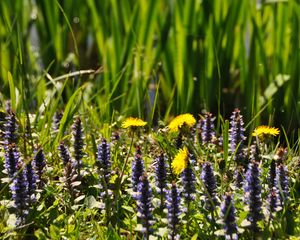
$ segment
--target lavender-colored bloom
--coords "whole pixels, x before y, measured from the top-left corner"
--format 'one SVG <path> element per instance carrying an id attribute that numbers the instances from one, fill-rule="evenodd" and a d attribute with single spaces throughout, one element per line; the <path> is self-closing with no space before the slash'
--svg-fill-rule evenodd
<path id="1" fill-rule="evenodd" d="M 144 163 L 142 157 L 141 149 L 138 145 L 138 147 L 136 147 L 136 151 L 133 162 L 132 163 L 132 185 L 133 191 L 135 191 L 136 193 L 138 184 L 140 181 L 140 177 L 143 175 L 144 171 Z"/>
<path id="2" fill-rule="evenodd" d="M 138 186 L 137 207 L 138 205 L 138 217 L 142 224 L 143 228 L 142 232 L 144 233 L 145 239 L 149 239 L 149 236 L 153 231 L 152 227 L 153 223 L 153 219 L 152 210 L 153 212 L 152 195 L 151 187 L 150 185 L 146 174 L 143 174 L 140 179 Z"/>
<path id="3" fill-rule="evenodd" d="M 79 195 L 80 191 L 79 187 L 77 184 L 73 184 L 79 180 L 75 170 L 73 167 L 72 162 L 67 162 L 67 163 L 64 168 L 64 175 L 63 180 L 65 184 L 65 189 L 69 192 L 72 201 Z"/>
<path id="4" fill-rule="evenodd" d="M 46 162 L 44 153 L 42 148 L 41 148 L 37 150 L 33 160 L 34 167 L 36 172 L 37 182 L 38 188 L 40 189 L 44 187 L 44 182 L 42 178 L 42 176 L 45 170 Z"/>
<path id="5" fill-rule="evenodd" d="M 196 192 L 195 185 L 195 175 L 191 167 L 191 164 L 189 160 L 188 159 L 187 166 L 183 171 L 181 174 L 182 183 L 183 189 L 183 196 L 186 202 L 189 202 L 195 199 L 194 193 Z"/>
<path id="6" fill-rule="evenodd" d="M 251 223 L 250 228 L 253 232 L 258 232 L 259 230 L 259 226 L 258 228 L 257 222 L 263 219 L 262 208 L 261 190 L 262 190 L 260 178 L 260 170 L 257 162 L 253 161 L 249 163 L 248 169 L 246 173 L 246 179 L 244 187 L 245 195 L 245 201 L 249 208 L 249 211 L 247 217 L 248 221 Z"/>
<path id="7" fill-rule="evenodd" d="M 214 211 L 214 207 L 217 203 L 216 194 L 216 182 L 213 170 L 213 168 L 210 162 L 205 162 L 203 165 L 203 166 L 200 178 L 201 178 L 205 187 L 205 194 L 204 192 L 205 198 L 205 208 L 210 211 Z"/>
<path id="8" fill-rule="evenodd" d="M 32 166 L 32 163 L 30 162 L 29 161 L 26 165 L 26 177 L 28 186 L 26 187 L 28 188 L 27 190 L 28 192 L 29 202 L 34 202 L 35 200 L 36 182 L 36 175 L 35 171 Z"/>
<path id="9" fill-rule="evenodd" d="M 18 173 L 15 177 L 11 186 L 12 196 L 12 197 L 14 201 L 14 205 L 16 209 L 17 221 L 16 223 L 18 226 L 25 223 L 28 212 L 29 205 L 28 204 L 28 190 L 27 192 L 28 187 L 28 183 L 26 177 L 26 170 L 21 168 L 23 168 L 23 164 L 20 160 L 17 165 L 16 170 Z"/>
<path id="10" fill-rule="evenodd" d="M 288 200 L 289 194 L 289 189 L 288 172 L 287 167 L 282 164 L 279 164 L 276 169 L 276 184 L 277 188 L 278 188 L 281 205 L 282 205 Z"/>
<path id="11" fill-rule="evenodd" d="M 239 109 L 235 109 L 232 114 L 230 123 L 229 135 L 230 149 L 229 149 L 232 154 L 234 154 L 235 152 L 234 158 L 236 161 L 238 165 L 245 165 L 245 157 L 243 152 L 244 144 L 243 144 L 246 139 L 245 135 L 245 131 L 243 119 Z"/>
<path id="12" fill-rule="evenodd" d="M 273 218 L 274 215 L 280 205 L 280 199 L 278 194 L 278 190 L 274 187 L 271 189 L 270 190 L 267 199 L 267 210 L 270 218 Z"/>
<path id="13" fill-rule="evenodd" d="M 238 239 L 238 235 L 237 234 L 238 230 L 236 222 L 236 211 L 234 205 L 234 201 L 232 196 L 230 193 L 226 193 L 223 197 L 223 201 L 221 204 L 221 216 L 223 221 L 225 233 L 225 239 Z"/>
<path id="14" fill-rule="evenodd" d="M 104 188 L 102 189 L 107 190 L 109 187 L 109 183 L 111 172 L 110 150 L 110 144 L 103 138 L 101 142 L 98 146 L 97 163 L 98 166 L 100 171 L 100 179 Z"/>
<path id="15" fill-rule="evenodd" d="M 72 162 L 70 154 L 68 148 L 62 143 L 61 142 L 59 146 L 58 147 L 58 151 L 59 149 L 60 156 L 63 161 L 63 162 L 65 166 L 68 162 Z"/>
<path id="16" fill-rule="evenodd" d="M 18 127 L 15 114 L 14 112 L 10 110 L 7 115 L 6 118 L 5 129 L 4 136 L 5 144 L 6 146 L 10 144 L 16 143 L 18 138 L 17 131 Z"/>
<path id="17" fill-rule="evenodd" d="M 19 160 L 20 154 L 15 145 L 16 144 L 11 144 L 5 147 L 5 168 L 7 172 L 9 178 L 13 178 L 17 170 L 16 169 L 18 161 Z"/>
<path id="18" fill-rule="evenodd" d="M 80 173 L 80 169 L 82 165 L 82 159 L 84 155 L 83 150 L 84 145 L 83 138 L 83 132 L 81 119 L 78 117 L 77 117 L 74 123 L 72 128 L 73 130 L 74 146 L 74 158 L 76 162 L 76 168 L 78 172 L 78 174 Z"/>
<path id="19" fill-rule="evenodd" d="M 237 166 L 237 167 L 234 171 L 234 183 L 237 188 L 241 188 L 243 183 L 244 177 L 244 170 L 243 166 Z"/>
<path id="20" fill-rule="evenodd" d="M 213 117 L 211 113 L 207 112 L 205 115 L 205 116 L 201 121 L 200 125 L 201 127 L 201 139 L 203 144 L 205 144 L 210 143 L 214 141 L 216 137 L 216 134 L 214 130 L 214 123 L 215 117 Z"/>
<path id="21" fill-rule="evenodd" d="M 167 198 L 168 219 L 168 226 L 170 230 L 169 233 L 169 239 L 177 239 L 179 238 L 178 231 L 177 227 L 178 227 L 180 221 L 179 220 L 179 215 L 181 214 L 180 207 L 180 195 L 177 187 L 175 182 L 173 182 L 171 188 L 168 193 Z"/>

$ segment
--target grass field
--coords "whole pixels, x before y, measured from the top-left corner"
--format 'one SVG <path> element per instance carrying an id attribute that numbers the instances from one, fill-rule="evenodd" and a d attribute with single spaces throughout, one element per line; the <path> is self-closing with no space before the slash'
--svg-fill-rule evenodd
<path id="1" fill-rule="evenodd" d="M 144 0 L 89 0 L 83 1 L 1 0 L 0 5 L 0 129 L 1 134 L 0 169 L 0 236 L 4 239 L 68 239 L 134 239 L 145 238 L 196 239 L 233 238 L 238 236 L 242 239 L 296 239 L 300 237 L 299 181 L 300 63 L 300 0 L 237 1 L 199 0 L 148 1 Z M 252 133 L 260 124 L 274 127 L 256 135 Z M 131 119 L 128 128 L 122 124 L 130 116 L 140 118 L 148 124 Z M 159 174 L 165 175 L 161 188 L 157 186 Z M 232 222 L 232 235 L 223 227 Z M 184 113 L 192 113 L 179 120 L 175 117 Z M 173 131 L 171 121 L 178 127 Z"/>

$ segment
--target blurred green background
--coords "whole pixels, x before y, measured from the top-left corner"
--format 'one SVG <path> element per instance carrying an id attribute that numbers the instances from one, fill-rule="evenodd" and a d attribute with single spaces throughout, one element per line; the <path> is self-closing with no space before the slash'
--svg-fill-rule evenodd
<path id="1" fill-rule="evenodd" d="M 56 108 L 63 108 L 70 100 L 79 99 L 79 104 L 85 103 L 85 111 L 92 111 L 94 118 L 104 122 L 109 122 L 111 117 L 119 114 L 139 116 L 149 120 L 166 119 L 171 115 L 185 112 L 200 113 L 204 109 L 228 118 L 235 107 L 240 108 L 247 121 L 253 120 L 255 124 L 273 124 L 278 127 L 284 126 L 288 133 L 298 128 L 300 120 L 300 91 L 299 76 L 300 70 L 299 51 L 300 0 L 283 1 L 225 0 L 171 0 L 167 1 L 155 0 L 85 0 L 54 1 L 40 0 L 0 0 L 0 99 L 3 109 L 5 99 L 13 98 L 13 104 L 17 111 L 25 110 L 31 112 L 38 111 L 42 113 L 54 104 Z M 80 95 L 73 95 L 80 87 Z"/>

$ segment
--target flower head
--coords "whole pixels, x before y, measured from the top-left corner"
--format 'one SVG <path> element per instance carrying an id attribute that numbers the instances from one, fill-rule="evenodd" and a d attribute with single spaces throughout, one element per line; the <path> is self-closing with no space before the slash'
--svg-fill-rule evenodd
<path id="1" fill-rule="evenodd" d="M 279 135 L 280 132 L 278 128 L 271 127 L 262 125 L 263 126 L 257 126 L 259 127 L 255 128 L 254 133 L 253 131 L 252 136 L 259 137 L 263 138 L 267 136 L 275 136 Z"/>
<path id="2" fill-rule="evenodd" d="M 133 191 L 137 192 L 139 181 L 140 183 L 140 177 L 143 175 L 144 171 L 144 162 L 142 156 L 141 148 L 138 146 L 137 145 L 133 162 L 132 163 L 132 183 Z"/>
<path id="3" fill-rule="evenodd" d="M 236 209 L 235 211 L 233 196 L 230 194 L 232 193 L 226 193 L 223 197 L 223 201 L 221 204 L 221 215 L 223 222 L 225 233 L 225 238 L 228 239 L 238 239 L 238 238 L 237 234 L 238 230 L 236 222 Z"/>
<path id="4" fill-rule="evenodd" d="M 180 207 L 180 192 L 179 192 L 175 182 L 173 182 L 171 186 L 171 188 L 168 192 L 167 199 L 168 221 L 168 228 L 170 229 L 169 236 L 170 239 L 177 239 L 178 237 L 178 233 L 179 231 L 178 226 L 180 222 L 180 218 L 179 217 L 181 212 Z"/>
<path id="5" fill-rule="evenodd" d="M 171 132 L 177 132 L 184 126 L 188 126 L 186 127 L 190 128 L 194 126 L 196 122 L 195 118 L 191 114 L 187 113 L 188 114 L 183 114 L 179 115 L 172 120 L 168 126 L 168 127 Z"/>
<path id="6" fill-rule="evenodd" d="M 133 128 L 142 127 L 146 125 L 148 123 L 146 122 L 141 119 L 137 118 L 129 117 L 124 120 L 122 124 L 122 128 Z"/>
<path id="7" fill-rule="evenodd" d="M 213 142 L 216 138 L 216 134 L 214 130 L 214 123 L 215 117 L 213 117 L 212 113 L 207 112 L 204 117 L 204 118 L 200 120 L 201 132 L 201 139 L 203 144 L 207 144 Z"/>
<path id="8" fill-rule="evenodd" d="M 178 175 L 187 167 L 188 155 L 188 151 L 187 147 L 183 147 L 185 148 L 180 149 L 173 160 L 171 166 L 172 164 L 172 169 L 174 173 Z"/>

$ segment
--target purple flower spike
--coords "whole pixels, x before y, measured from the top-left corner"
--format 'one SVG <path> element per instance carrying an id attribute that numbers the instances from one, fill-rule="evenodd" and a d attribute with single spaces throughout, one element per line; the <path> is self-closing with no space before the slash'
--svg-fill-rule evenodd
<path id="1" fill-rule="evenodd" d="M 236 161 L 238 165 L 242 165 L 245 166 L 245 157 L 243 152 L 244 144 L 245 139 L 246 141 L 245 132 L 243 118 L 241 114 L 239 109 L 235 109 L 232 114 L 230 123 L 229 135 L 230 149 L 229 149 L 232 154 L 234 154 L 235 152 L 234 158 Z"/>
<path id="2" fill-rule="evenodd" d="M 180 207 L 180 195 L 177 187 L 175 182 L 173 182 L 171 188 L 168 193 L 167 198 L 168 219 L 168 227 L 170 231 L 169 232 L 169 239 L 178 239 L 179 237 L 178 232 L 178 226 L 180 222 L 179 218 L 180 212 L 181 214 Z"/>
<path id="3" fill-rule="evenodd" d="M 16 118 L 15 113 L 11 110 L 7 113 L 5 127 L 4 138 L 5 144 L 6 146 L 10 144 L 16 143 L 18 138 L 17 131 L 18 127 Z"/>
<path id="4" fill-rule="evenodd" d="M 134 192 L 138 191 L 137 190 L 138 183 L 140 182 L 140 177 L 143 175 L 144 171 L 144 163 L 142 157 L 141 149 L 138 145 L 138 147 L 136 147 L 136 151 L 133 162 L 132 163 L 132 187 Z"/>
<path id="5" fill-rule="evenodd" d="M 223 201 L 221 204 L 221 216 L 223 221 L 225 233 L 225 239 L 238 239 L 238 235 L 237 234 L 238 230 L 236 222 L 236 211 L 234 205 L 234 201 L 232 196 L 230 193 L 226 193 L 223 197 Z"/>
<path id="6" fill-rule="evenodd" d="M 190 160 L 188 160 L 187 166 L 183 171 L 181 174 L 183 189 L 183 196 L 186 202 L 189 202 L 194 200 L 195 198 L 194 193 L 196 192 L 195 183 L 195 175 L 191 166 Z"/>
<path id="7" fill-rule="evenodd" d="M 14 206 L 16 209 L 17 220 L 16 224 L 17 226 L 21 225 L 25 223 L 28 212 L 29 205 L 28 202 L 28 190 L 27 192 L 28 187 L 28 183 L 26 177 L 26 171 L 23 167 L 23 164 L 20 160 L 17 165 L 16 170 L 18 173 L 14 179 L 12 185 L 11 184 L 12 197 L 14 201 Z"/>
<path id="8" fill-rule="evenodd" d="M 13 178 L 17 170 L 16 169 L 17 165 L 20 155 L 20 154 L 17 149 L 15 145 L 16 144 L 11 144 L 7 146 L 6 145 L 5 154 L 5 168 L 7 172 L 9 178 Z"/>
<path id="9" fill-rule="evenodd" d="M 213 170 L 213 168 L 210 162 L 207 162 L 203 164 L 203 166 L 200 178 L 202 180 L 206 190 L 205 191 L 204 196 L 205 194 L 205 208 L 210 211 L 214 211 L 214 207 L 217 203 L 216 194 L 216 182 Z"/>
<path id="10" fill-rule="evenodd" d="M 164 206 L 164 201 L 166 189 L 167 182 L 166 184 L 167 176 L 167 169 L 166 158 L 163 153 L 156 159 L 155 172 L 155 177 L 156 181 L 157 191 L 160 196 L 161 204 L 161 208 L 165 207 Z"/>
<path id="11" fill-rule="evenodd" d="M 32 166 L 32 163 L 30 162 L 29 161 L 26 165 L 26 177 L 28 185 L 28 192 L 29 202 L 35 202 L 35 198 L 36 184 L 36 179 L 37 177 L 35 171 Z"/>
<path id="12" fill-rule="evenodd" d="M 37 179 L 38 188 L 41 189 L 44 187 L 44 182 L 42 178 L 42 176 L 45 170 L 46 164 L 45 156 L 42 148 L 41 148 L 37 150 L 33 160 L 34 165 L 36 173 Z"/>
<path id="13" fill-rule="evenodd" d="M 76 164 L 75 168 L 76 167 L 78 174 L 79 176 L 80 174 L 80 169 L 82 166 L 82 159 L 84 155 L 83 149 L 84 145 L 83 138 L 83 132 L 82 123 L 80 117 L 77 117 L 72 127 L 73 131 L 73 137 L 74 141 L 73 145 L 74 149 L 74 157 Z"/>
<path id="14" fill-rule="evenodd" d="M 103 138 L 101 142 L 98 146 L 97 163 L 98 166 L 100 171 L 101 184 L 106 186 L 102 186 L 102 190 L 108 189 L 109 187 L 109 183 L 111 172 L 110 150 L 110 144 Z"/>
<path id="15" fill-rule="evenodd" d="M 204 118 L 200 120 L 201 134 L 201 139 L 203 144 L 211 143 L 216 140 L 216 134 L 214 130 L 214 123 L 213 123 L 215 119 L 211 113 L 207 112 Z"/>
<path id="16" fill-rule="evenodd" d="M 288 201 L 289 193 L 289 189 L 288 172 L 287 167 L 282 164 L 279 164 L 276 169 L 276 185 L 278 189 L 280 198 L 281 205 L 284 205 L 285 202 Z"/>
<path id="17" fill-rule="evenodd" d="M 258 163 L 254 161 L 253 161 L 249 163 L 248 169 L 246 173 L 246 179 L 244 187 L 245 195 L 245 201 L 249 208 L 249 211 L 247 217 L 248 221 L 251 223 L 250 228 L 253 232 L 259 232 L 258 221 L 263 220 L 262 207 L 261 190 L 260 171 Z"/>
<path id="18" fill-rule="evenodd" d="M 70 154 L 68 149 L 63 143 L 60 143 L 59 147 L 58 145 L 58 149 L 60 154 L 60 156 L 63 161 L 65 167 L 68 162 L 72 162 Z"/>
<path id="19" fill-rule="evenodd" d="M 145 239 L 149 239 L 149 235 L 154 232 L 153 231 L 152 227 L 153 223 L 153 217 L 152 213 L 153 209 L 152 200 L 152 194 L 151 187 L 146 174 L 143 174 L 140 179 L 138 186 L 137 207 L 138 205 L 138 217 L 142 223 L 143 229 L 142 231 L 144 234 Z"/>

